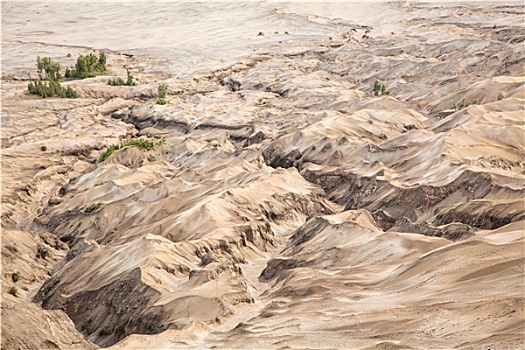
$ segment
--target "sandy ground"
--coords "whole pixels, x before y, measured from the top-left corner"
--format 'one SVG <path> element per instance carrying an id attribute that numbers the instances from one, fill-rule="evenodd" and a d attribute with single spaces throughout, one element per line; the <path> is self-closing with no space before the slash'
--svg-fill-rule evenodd
<path id="1" fill-rule="evenodd" d="M 524 10 L 520 2 L 371 1 L 342 3 L 216 3 L 100 2 L 82 3 L 2 2 L 2 348 L 9 349 L 144 349 L 212 348 L 289 349 L 520 349 L 524 346 L 525 101 L 524 78 L 525 47 Z M 78 54 L 107 52 L 109 76 L 64 82 L 79 91 L 80 99 L 41 98 L 27 94 L 28 74 L 36 75 L 35 56 L 49 56 L 64 67 L 73 66 Z M 99 159 L 108 146 L 138 138 L 165 142 L 149 150 L 131 147 L 114 152 L 105 162 Z M 136 87 L 109 87 L 107 79 L 125 75 L 128 68 L 137 80 Z M 155 105 L 158 84 L 168 84 L 168 105 Z M 376 96 L 372 91 L 375 80 L 384 83 L 388 94 Z"/>

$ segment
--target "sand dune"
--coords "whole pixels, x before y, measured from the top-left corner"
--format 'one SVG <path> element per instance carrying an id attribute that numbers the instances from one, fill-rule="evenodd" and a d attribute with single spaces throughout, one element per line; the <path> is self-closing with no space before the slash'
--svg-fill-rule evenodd
<path id="1" fill-rule="evenodd" d="M 2 16 L 2 349 L 75 348 L 149 349 L 208 348 L 417 349 L 520 349 L 524 341 L 524 296 L 525 152 L 524 9 L 521 3 L 432 1 L 363 2 L 359 3 L 102 3 L 4 3 Z M 63 83 L 79 92 L 79 99 L 42 98 L 27 94 L 28 73 L 35 75 L 35 56 L 49 56 L 64 67 L 74 65 L 76 56 L 102 50 L 107 53 L 109 75 Z M 129 146 L 101 159 L 108 146 L 142 138 L 159 144 L 150 149 Z M 128 68 L 137 80 L 137 86 L 108 86 L 108 79 L 125 75 Z M 168 84 L 167 106 L 154 103 L 160 83 Z M 386 85 L 383 94 L 372 91 L 376 80 Z"/>

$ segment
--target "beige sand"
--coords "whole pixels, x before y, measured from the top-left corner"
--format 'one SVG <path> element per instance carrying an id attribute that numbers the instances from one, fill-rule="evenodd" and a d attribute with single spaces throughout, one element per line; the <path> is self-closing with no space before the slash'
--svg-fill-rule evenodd
<path id="1" fill-rule="evenodd" d="M 8 349 L 78 348 L 147 349 L 209 348 L 416 349 L 520 349 L 524 341 L 524 180 L 525 170 L 524 9 L 521 3 L 468 2 L 372 1 L 357 3 L 74 3 L 2 3 L 2 347 Z M 27 94 L 28 73 L 35 75 L 35 56 L 48 56 L 66 66 L 74 65 L 76 55 L 106 50 L 110 76 L 65 82 L 80 93 L 80 99 L 41 98 Z M 99 158 L 108 145 L 140 137 L 167 142 L 148 151 L 133 146 L 113 153 L 104 163 Z M 127 67 L 139 81 L 135 87 L 113 87 L 106 84 L 111 76 L 124 76 Z M 168 83 L 168 106 L 155 105 L 158 83 Z M 376 79 L 384 83 L 390 94 L 376 97 L 371 90 Z M 49 250 L 49 258 L 36 257 L 40 247 Z M 472 104 L 465 108 L 454 108 L 461 100 Z M 8 293 L 14 285 L 18 296 Z"/>

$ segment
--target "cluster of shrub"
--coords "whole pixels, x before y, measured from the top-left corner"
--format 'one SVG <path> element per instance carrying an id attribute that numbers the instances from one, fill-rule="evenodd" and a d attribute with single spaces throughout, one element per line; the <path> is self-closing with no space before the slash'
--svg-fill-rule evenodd
<path id="1" fill-rule="evenodd" d="M 78 93 L 70 87 L 65 88 L 60 85 L 60 81 L 62 78 L 60 64 L 52 61 L 50 57 L 43 57 L 37 56 L 38 79 L 28 84 L 28 89 L 31 94 L 35 94 L 45 98 L 54 96 L 72 98 L 78 98 Z M 83 79 L 107 74 L 106 63 L 106 54 L 101 50 L 98 57 L 91 53 L 85 56 L 80 55 L 77 59 L 76 64 L 74 68 L 66 68 L 64 77 L 67 79 Z M 119 77 L 113 79 L 109 79 L 108 85 L 115 86 L 135 86 L 136 84 L 133 77 L 127 68 L 127 79 L 125 80 Z M 170 104 L 166 99 L 168 85 L 161 83 L 158 87 L 158 95 L 156 103 L 162 105 Z M 67 57 L 72 57 L 69 53 Z"/>
<path id="2" fill-rule="evenodd" d="M 60 64 L 52 61 L 50 57 L 43 57 L 37 56 L 38 79 L 34 81 L 30 81 L 28 85 L 28 89 L 31 94 L 35 94 L 45 98 L 54 96 L 72 98 L 78 98 L 78 93 L 70 87 L 64 88 L 59 84 L 62 77 Z M 91 53 L 85 56 L 80 55 L 77 59 L 74 69 L 67 68 L 65 72 L 65 78 L 74 78 L 81 79 L 106 74 L 106 55 L 102 50 L 99 57 Z"/>
<path id="3" fill-rule="evenodd" d="M 79 98 L 78 94 L 75 90 L 70 87 L 65 88 L 60 85 L 59 81 L 55 80 L 47 81 L 43 81 L 40 79 L 33 82 L 28 83 L 28 89 L 31 94 L 35 94 L 40 96 L 44 98 L 56 96 L 66 98 Z"/>
<path id="4" fill-rule="evenodd" d="M 91 53 L 85 56 L 80 55 L 77 59 L 74 69 L 67 68 L 65 72 L 65 78 L 72 78 L 83 79 L 107 74 L 106 65 L 106 54 L 100 50 L 99 57 Z"/>
<path id="5" fill-rule="evenodd" d="M 147 140 L 140 139 L 136 139 L 120 145 L 116 144 L 109 146 L 107 150 L 102 154 L 100 161 L 104 162 L 114 151 L 127 148 L 132 146 L 144 148 L 151 151 L 155 146 L 165 144 L 165 140 L 163 139 L 157 143 Z"/>
<path id="6" fill-rule="evenodd" d="M 96 202 L 89 205 L 84 209 L 85 214 L 86 213 L 90 213 L 102 207 L 103 203 L 99 202 Z"/>
<path id="7" fill-rule="evenodd" d="M 385 85 L 378 81 L 375 81 L 373 88 L 373 92 L 375 96 L 382 95 L 389 95 L 390 92 L 387 90 L 386 89 Z"/>
<path id="8" fill-rule="evenodd" d="M 167 84 L 160 84 L 158 87 L 158 97 L 156 103 L 160 105 L 164 105 L 168 104 L 168 101 L 165 99 L 167 91 Z"/>
<path id="9" fill-rule="evenodd" d="M 31 81 L 28 85 L 28 89 L 31 94 L 35 94 L 45 98 L 55 96 L 73 98 L 78 98 L 78 93 L 70 87 L 65 88 L 60 85 L 60 80 L 62 77 L 60 71 L 60 66 L 58 63 L 54 62 L 48 57 L 41 58 L 39 55 L 37 59 L 38 78 L 35 82 Z"/>
<path id="10" fill-rule="evenodd" d="M 477 100 L 471 101 L 467 101 L 464 99 L 463 99 L 459 102 L 454 104 L 454 110 L 458 111 L 467 107 L 471 105 L 473 105 L 477 104 Z"/>
<path id="11" fill-rule="evenodd" d="M 108 85 L 115 86 L 120 86 L 125 85 L 130 86 L 134 86 L 136 85 L 133 79 L 133 77 L 128 69 L 126 69 L 127 73 L 127 80 L 125 81 L 121 78 L 119 77 L 114 79 L 110 79 L 108 82 Z"/>

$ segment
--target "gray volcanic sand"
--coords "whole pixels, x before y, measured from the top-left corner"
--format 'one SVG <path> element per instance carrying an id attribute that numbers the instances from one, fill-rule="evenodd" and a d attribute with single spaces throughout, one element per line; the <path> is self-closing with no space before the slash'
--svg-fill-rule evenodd
<path id="1" fill-rule="evenodd" d="M 524 341 L 524 318 L 525 32 L 522 2 L 468 2 L 373 1 L 342 3 L 117 3 L 82 3 L 2 2 L 2 349 L 81 349 L 103 347 L 115 349 L 237 348 L 388 349 L 520 349 Z M 48 56 L 65 67 L 74 66 L 76 57 L 101 50 L 108 54 L 108 76 L 62 82 L 78 91 L 80 99 L 42 98 L 27 93 L 28 75 L 36 76 L 35 56 Z M 150 150 L 129 146 L 100 161 L 106 147 L 139 138 L 164 142 Z M 109 78 L 125 77 L 128 68 L 137 80 L 137 86 L 108 86 Z M 159 83 L 168 84 L 168 105 L 155 104 Z M 375 81 L 384 83 L 388 94 L 374 95 Z M 43 249 L 50 252 L 47 258 L 37 256 Z"/>

